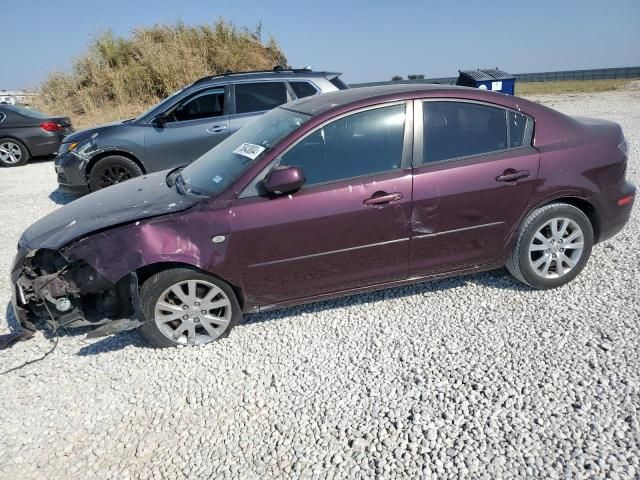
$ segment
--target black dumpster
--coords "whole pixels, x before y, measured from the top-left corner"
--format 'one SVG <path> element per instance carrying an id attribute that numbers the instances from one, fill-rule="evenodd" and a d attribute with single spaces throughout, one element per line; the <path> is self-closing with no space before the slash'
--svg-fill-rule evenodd
<path id="1" fill-rule="evenodd" d="M 490 90 L 510 95 L 514 95 L 515 87 L 515 77 L 497 68 L 494 69 L 459 70 L 459 76 L 456 83 L 458 85 L 479 88 L 479 89 Z"/>

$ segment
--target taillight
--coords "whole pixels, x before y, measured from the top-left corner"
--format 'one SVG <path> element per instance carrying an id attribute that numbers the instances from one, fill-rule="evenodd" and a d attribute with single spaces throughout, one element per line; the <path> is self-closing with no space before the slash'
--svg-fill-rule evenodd
<path id="1" fill-rule="evenodd" d="M 53 121 L 51 121 L 41 122 L 40 127 L 44 130 L 50 132 L 62 131 L 64 128 L 63 126 Z"/>

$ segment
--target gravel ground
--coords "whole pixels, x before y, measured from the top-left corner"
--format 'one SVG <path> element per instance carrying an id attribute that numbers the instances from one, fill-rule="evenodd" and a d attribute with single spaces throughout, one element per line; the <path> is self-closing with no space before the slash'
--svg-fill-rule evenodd
<path id="1" fill-rule="evenodd" d="M 637 207 L 627 229 L 612 240 L 596 247 L 585 271 L 570 286 L 540 293 L 523 287 L 502 270 L 255 315 L 221 342 L 197 348 L 154 350 L 146 346 L 137 331 L 88 342 L 77 331 L 63 335 L 56 351 L 41 362 L 0 377 L 0 478 L 96 478 L 419 477 L 458 477 L 637 478 L 640 474 L 640 358 L 640 292 L 639 215 Z M 68 199 L 55 191 L 55 178 L 50 161 L 1 171 L 0 254 L 0 303 L 3 309 L 11 297 L 7 275 L 19 235 L 29 224 Z M 640 185 L 640 91 L 537 97 L 541 101 L 564 112 L 606 118 L 622 124 L 632 151 L 628 177 Z M 37 357 L 51 347 L 47 337 L 41 335 L 0 353 L 2 370 Z M 5 333 L 11 320 L 1 316 L 0 325 Z"/>

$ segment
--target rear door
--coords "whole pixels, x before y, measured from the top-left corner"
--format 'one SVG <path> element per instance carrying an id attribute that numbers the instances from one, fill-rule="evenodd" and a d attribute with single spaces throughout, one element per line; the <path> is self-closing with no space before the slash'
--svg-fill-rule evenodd
<path id="1" fill-rule="evenodd" d="M 253 181 L 232 207 L 232 247 L 241 271 L 244 291 L 252 303 L 263 305 L 406 279 L 408 270 L 412 180 L 410 160 L 412 128 L 405 109 L 412 109 L 403 102 L 348 114 L 319 127 L 294 145 Z M 305 171 L 306 182 L 301 190 L 290 195 L 275 197 L 264 194 L 260 189 L 260 180 L 267 171 L 277 166 L 299 166 Z"/>
<path id="2" fill-rule="evenodd" d="M 510 232 L 526 207 L 538 174 L 539 154 L 531 145 L 533 120 L 525 115 L 491 105 L 461 101 L 415 101 L 414 202 L 411 230 L 411 275 L 426 275 L 494 263 L 498 258 Z"/>
<path id="3" fill-rule="evenodd" d="M 284 81 L 262 81 L 260 82 L 241 82 L 232 85 L 232 99 L 234 107 L 233 114 L 230 120 L 230 130 L 232 134 L 253 120 L 253 119 L 278 106 L 288 102 L 292 99 Z"/>
<path id="4" fill-rule="evenodd" d="M 212 148 L 226 138 L 229 134 L 229 116 L 228 87 L 222 86 L 203 88 L 197 91 L 170 107 L 165 113 L 167 121 L 164 125 L 157 124 L 149 124 L 145 130 L 145 147 L 147 159 L 155 171 L 188 164 Z"/>

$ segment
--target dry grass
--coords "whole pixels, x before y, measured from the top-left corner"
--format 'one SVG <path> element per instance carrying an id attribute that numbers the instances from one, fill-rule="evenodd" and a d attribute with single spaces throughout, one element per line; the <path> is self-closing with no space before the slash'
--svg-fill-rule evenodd
<path id="1" fill-rule="evenodd" d="M 212 25 L 188 26 L 181 23 L 170 25 L 162 25 L 134 30 L 129 38 L 116 37 L 110 32 L 101 33 L 92 41 L 86 54 L 76 59 L 70 72 L 52 72 L 44 82 L 34 103 L 40 109 L 52 114 L 71 116 L 77 129 L 83 127 L 134 116 L 178 89 L 204 76 L 232 71 L 270 69 L 277 65 L 287 66 L 286 57 L 273 39 L 263 43 L 260 38 L 260 26 L 254 31 L 238 28 L 221 19 Z"/>
<path id="2" fill-rule="evenodd" d="M 579 93 L 598 92 L 624 89 L 625 85 L 629 84 L 634 79 L 611 79 L 609 80 L 595 80 L 573 81 L 530 82 L 516 82 L 515 90 L 515 94 L 521 96 L 525 95 L 544 94 L 571 93 Z"/>

